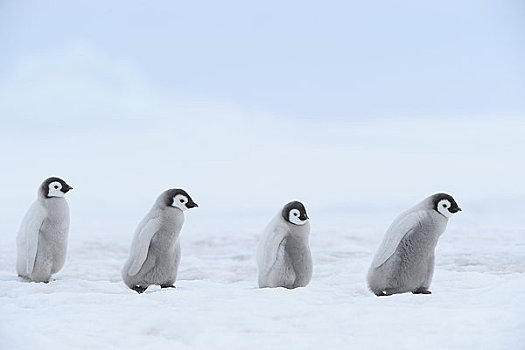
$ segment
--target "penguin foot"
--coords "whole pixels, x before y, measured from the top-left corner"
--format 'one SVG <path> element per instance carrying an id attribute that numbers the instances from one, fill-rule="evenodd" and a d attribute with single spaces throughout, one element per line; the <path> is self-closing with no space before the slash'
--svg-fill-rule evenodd
<path id="1" fill-rule="evenodd" d="M 24 280 L 25 281 L 30 281 L 30 278 L 26 276 L 18 274 L 18 277 Z"/>
<path id="2" fill-rule="evenodd" d="M 172 284 L 161 284 L 160 287 L 163 288 L 177 288 Z"/>
<path id="3" fill-rule="evenodd" d="M 432 294 L 432 292 L 431 291 L 424 288 L 420 288 L 418 289 L 417 289 L 413 291 L 412 290 L 412 294 Z"/>
<path id="4" fill-rule="evenodd" d="M 129 287 L 133 290 L 140 294 L 144 292 L 148 287 L 142 287 L 138 285 L 137 286 Z"/>
<path id="5" fill-rule="evenodd" d="M 374 294 L 379 297 L 384 296 L 390 296 L 394 294 L 390 293 L 389 293 L 385 291 L 380 291 L 382 292 L 374 293 Z"/>

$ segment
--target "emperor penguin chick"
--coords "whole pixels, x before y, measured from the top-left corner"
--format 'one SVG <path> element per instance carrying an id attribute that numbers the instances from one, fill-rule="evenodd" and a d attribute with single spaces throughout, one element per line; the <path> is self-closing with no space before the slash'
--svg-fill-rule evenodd
<path id="1" fill-rule="evenodd" d="M 60 270 L 65 262 L 70 219 L 69 208 L 64 196 L 72 188 L 63 180 L 57 177 L 50 177 L 41 184 L 38 190 L 37 199 L 32 205 L 24 217 L 17 238 L 17 272 L 20 277 L 36 282 L 49 282 L 52 275 Z"/>
<path id="2" fill-rule="evenodd" d="M 257 254 L 258 276 L 258 283 L 260 288 L 269 287 L 284 287 L 290 289 L 307 286 L 310 281 L 312 274 L 312 259 L 308 241 L 309 239 L 310 228 L 309 219 L 304 206 L 301 202 L 293 201 L 285 205 L 268 225 L 264 231 L 259 242 Z"/>
<path id="3" fill-rule="evenodd" d="M 397 217 L 388 229 L 370 267 L 367 278 L 369 289 L 378 296 L 383 296 L 400 293 L 411 292 L 415 294 L 431 294 L 429 289 L 434 269 L 434 253 L 439 237 L 445 230 L 450 217 L 461 210 L 452 196 L 444 193 L 438 193 L 428 197 L 417 205 Z"/>
<path id="4" fill-rule="evenodd" d="M 170 189 L 163 192 L 157 199 L 153 207 L 138 225 L 131 247 L 129 257 L 122 270 L 123 281 L 129 288 L 139 293 L 143 293 L 150 285 L 159 285 L 163 288 L 174 287 L 181 255 L 179 236 L 184 220 L 184 211 L 198 206 L 192 199 L 187 192 L 181 189 Z"/>

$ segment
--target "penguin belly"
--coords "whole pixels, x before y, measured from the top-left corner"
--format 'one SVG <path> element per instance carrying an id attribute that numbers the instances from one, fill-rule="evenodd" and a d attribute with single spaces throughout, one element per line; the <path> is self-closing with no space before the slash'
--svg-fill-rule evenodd
<path id="1" fill-rule="evenodd" d="M 282 287 L 290 289 L 306 286 L 310 281 L 312 272 L 310 251 L 307 245 L 293 238 L 290 237 L 282 242 L 279 248 L 277 258 L 274 265 L 268 275 L 268 287 Z"/>
<path id="2" fill-rule="evenodd" d="M 160 231 L 155 234 L 150 243 L 146 260 L 137 274 L 133 276 L 126 276 L 125 281 L 129 288 L 136 286 L 146 287 L 150 285 L 157 285 L 172 284 L 175 282 L 180 258 L 180 246 L 178 240 L 172 240 L 169 236 L 175 235 Z"/>
<path id="3" fill-rule="evenodd" d="M 370 269 L 368 277 L 369 287 L 376 295 L 380 294 L 384 291 L 388 294 L 394 294 L 414 291 L 423 286 L 431 276 L 430 276 L 434 262 L 432 258 L 435 247 L 435 239 L 428 239 L 428 235 L 417 232 L 405 238 L 400 242 L 394 254 L 382 265 L 376 268 Z"/>
<path id="4" fill-rule="evenodd" d="M 60 270 L 64 265 L 66 256 L 68 228 L 69 224 L 68 219 L 53 217 L 47 217 L 44 221 L 39 233 L 38 242 L 38 246 L 34 266 L 31 274 L 27 277 L 33 281 L 38 282 L 49 282 L 52 275 Z"/>
<path id="5" fill-rule="evenodd" d="M 310 282 L 312 274 L 312 264 L 311 253 L 307 243 L 302 240 L 294 238 L 289 238 L 286 244 L 285 249 L 289 258 L 289 261 L 292 266 L 295 273 L 295 279 L 293 284 L 293 288 L 306 286 Z"/>

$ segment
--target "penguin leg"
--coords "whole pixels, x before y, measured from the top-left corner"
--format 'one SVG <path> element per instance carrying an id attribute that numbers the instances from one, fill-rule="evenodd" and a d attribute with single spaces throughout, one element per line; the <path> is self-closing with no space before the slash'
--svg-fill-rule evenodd
<path id="1" fill-rule="evenodd" d="M 375 295 L 379 297 L 384 296 L 389 296 L 393 295 L 393 293 L 389 293 L 385 291 L 381 291 L 373 294 L 375 294 Z"/>
<path id="2" fill-rule="evenodd" d="M 427 274 L 425 279 L 421 286 L 412 292 L 414 294 L 431 294 L 431 292 L 429 289 L 430 284 L 432 279 L 434 268 L 434 254 L 432 254 L 427 262 Z"/>
<path id="3" fill-rule="evenodd" d="M 421 287 L 417 289 L 413 291 L 412 290 L 412 294 L 432 294 L 432 292 L 426 288 L 425 287 Z"/>
<path id="4" fill-rule="evenodd" d="M 18 278 L 19 276 L 23 281 L 27 282 L 31 282 L 31 279 L 27 276 L 22 275 L 18 274 Z"/>
<path id="5" fill-rule="evenodd" d="M 129 287 L 133 290 L 140 294 L 144 292 L 148 287 L 147 286 L 145 287 L 139 286 L 141 285 L 135 285 L 137 286 Z"/>
<path id="6" fill-rule="evenodd" d="M 161 284 L 160 287 L 163 288 L 177 288 L 171 283 L 167 283 L 169 284 Z"/>

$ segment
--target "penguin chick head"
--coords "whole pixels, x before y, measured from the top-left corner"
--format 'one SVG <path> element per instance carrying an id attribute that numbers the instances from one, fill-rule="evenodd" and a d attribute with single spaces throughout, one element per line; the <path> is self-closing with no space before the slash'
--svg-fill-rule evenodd
<path id="1" fill-rule="evenodd" d="M 448 218 L 460 211 L 461 211 L 457 203 L 452 196 L 444 193 L 439 193 L 432 196 L 433 208 L 435 210 L 447 218 Z"/>
<path id="2" fill-rule="evenodd" d="M 73 188 L 60 178 L 56 177 L 51 177 L 44 180 L 39 189 L 39 196 L 46 198 L 58 197 L 59 198 L 63 197 L 67 192 Z"/>
<path id="3" fill-rule="evenodd" d="M 283 208 L 281 214 L 285 221 L 295 225 L 304 225 L 309 219 L 304 206 L 301 202 L 297 201 L 293 201 L 286 204 Z"/>
<path id="4" fill-rule="evenodd" d="M 191 208 L 198 207 L 198 206 L 192 199 L 186 191 L 182 189 L 171 189 L 164 192 L 163 197 L 165 205 L 169 207 L 174 207 L 184 211 Z"/>

